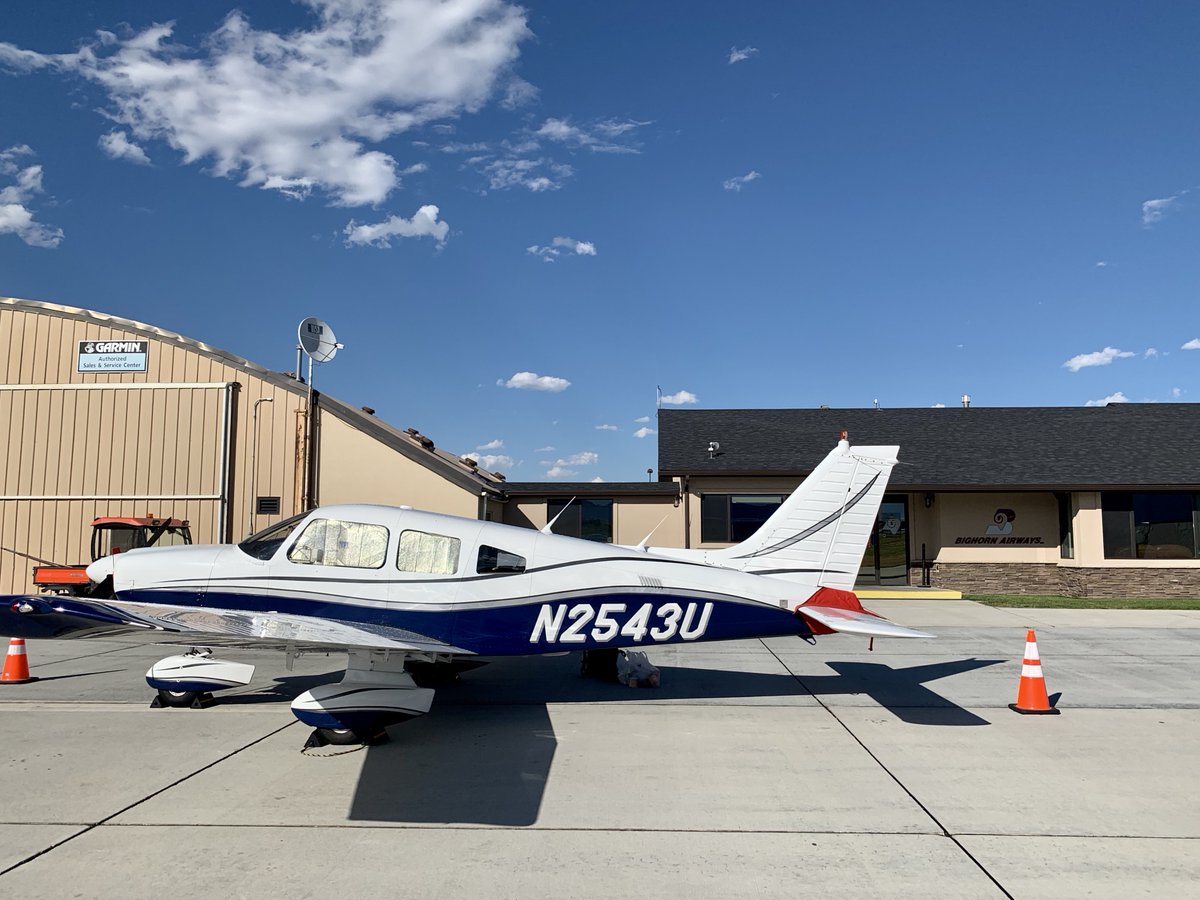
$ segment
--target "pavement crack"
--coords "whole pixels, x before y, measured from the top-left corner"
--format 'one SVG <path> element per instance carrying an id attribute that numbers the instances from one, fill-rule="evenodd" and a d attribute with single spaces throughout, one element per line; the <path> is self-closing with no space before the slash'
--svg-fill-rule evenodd
<path id="1" fill-rule="evenodd" d="M 1013 896 L 987 868 L 943 824 L 933 813 L 836 713 L 822 698 L 812 691 L 800 676 L 796 674 L 780 656 L 764 641 L 760 641 L 763 645 L 808 694 L 828 713 L 898 787 L 917 805 L 942 833 L 948 839 L 995 885 L 1008 900 L 1013 900 Z"/>

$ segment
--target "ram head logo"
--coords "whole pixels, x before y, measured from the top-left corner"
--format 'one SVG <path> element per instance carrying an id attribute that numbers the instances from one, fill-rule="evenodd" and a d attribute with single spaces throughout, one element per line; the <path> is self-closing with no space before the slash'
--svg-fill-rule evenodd
<path id="1" fill-rule="evenodd" d="M 1013 522 L 1015 519 L 1015 511 L 1007 508 L 1001 508 L 996 510 L 993 519 L 993 524 L 989 525 L 986 530 L 986 535 L 1010 535 L 1013 529 Z"/>

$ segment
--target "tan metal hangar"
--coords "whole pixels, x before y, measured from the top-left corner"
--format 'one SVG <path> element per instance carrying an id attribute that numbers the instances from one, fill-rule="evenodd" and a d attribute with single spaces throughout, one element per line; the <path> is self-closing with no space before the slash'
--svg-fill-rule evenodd
<path id="1" fill-rule="evenodd" d="M 366 501 L 411 506 L 471 517 L 499 517 L 491 504 L 500 500 L 503 479 L 441 449 L 415 430 L 399 431 L 368 412 L 315 391 L 310 452 L 305 449 L 307 384 L 209 345 L 145 324 L 97 312 L 49 303 L 0 297 L 0 584 L 0 594 L 30 591 L 32 566 L 41 561 L 70 564 L 88 561 L 91 524 L 96 517 L 159 515 L 188 520 L 196 542 L 228 542 L 304 509 L 306 486 L 313 504 Z"/>

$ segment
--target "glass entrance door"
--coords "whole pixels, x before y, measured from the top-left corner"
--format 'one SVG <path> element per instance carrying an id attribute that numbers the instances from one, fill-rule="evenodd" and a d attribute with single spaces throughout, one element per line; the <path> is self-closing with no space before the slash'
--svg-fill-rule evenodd
<path id="1" fill-rule="evenodd" d="M 886 494 L 879 510 L 875 527 L 864 554 L 857 580 L 860 585 L 907 585 L 909 561 L 907 517 L 907 497 Z"/>

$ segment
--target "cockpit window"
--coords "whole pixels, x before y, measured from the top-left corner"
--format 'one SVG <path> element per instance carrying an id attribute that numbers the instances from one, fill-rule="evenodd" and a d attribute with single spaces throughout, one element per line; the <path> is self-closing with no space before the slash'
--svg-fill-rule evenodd
<path id="1" fill-rule="evenodd" d="M 385 526 L 332 519 L 312 519 L 288 551 L 288 560 L 300 564 L 373 569 L 381 568 L 386 558 L 389 533 Z"/>
<path id="2" fill-rule="evenodd" d="M 253 535 L 238 545 L 242 551 L 252 557 L 263 560 L 268 560 L 273 557 L 278 549 L 287 539 L 295 528 L 307 517 L 309 513 L 301 513 L 273 525 Z"/>
<path id="3" fill-rule="evenodd" d="M 406 530 L 401 532 L 397 556 L 398 571 L 423 574 L 454 575 L 458 570 L 461 541 L 457 538 L 414 530 Z"/>
<path id="4" fill-rule="evenodd" d="M 516 554 L 486 545 L 480 545 L 477 567 L 477 573 L 521 573 L 525 571 L 526 559 Z"/>

